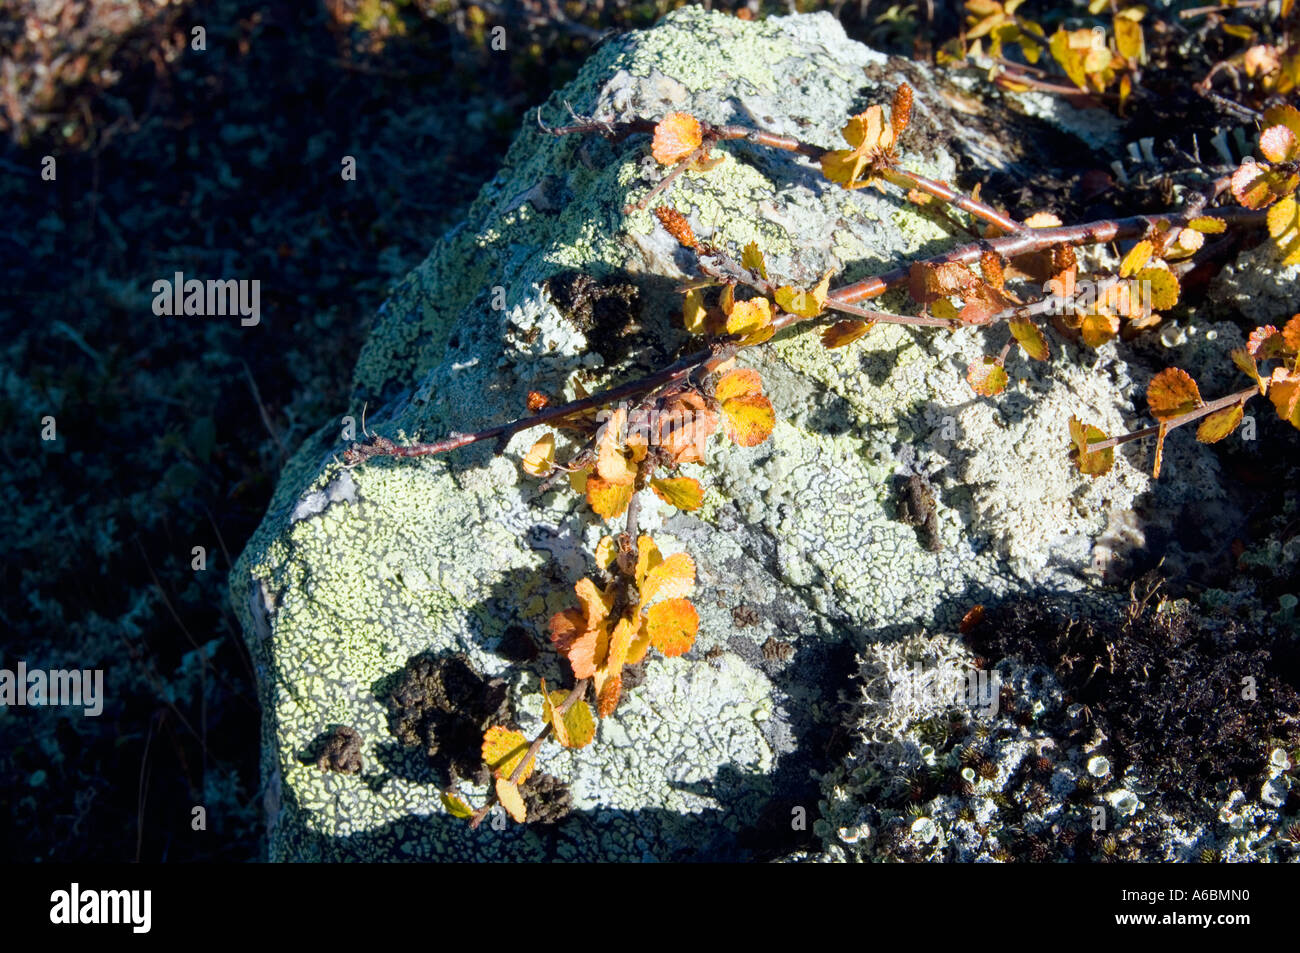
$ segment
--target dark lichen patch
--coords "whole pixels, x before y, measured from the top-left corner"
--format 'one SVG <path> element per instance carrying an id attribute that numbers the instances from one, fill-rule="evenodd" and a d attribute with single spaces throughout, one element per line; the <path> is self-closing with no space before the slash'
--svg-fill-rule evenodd
<path id="1" fill-rule="evenodd" d="M 320 770 L 348 774 L 359 774 L 364 766 L 361 751 L 363 740 L 361 734 L 354 727 L 343 725 L 334 725 L 312 742 L 303 760 L 315 764 Z"/>
<path id="2" fill-rule="evenodd" d="M 425 654 L 413 657 L 400 673 L 387 699 L 390 729 L 396 738 L 405 745 L 421 747 L 438 772 L 446 777 L 478 777 L 483 771 L 481 750 L 484 731 L 492 725 L 512 725 L 513 719 L 506 682 L 502 679 L 484 679 L 461 654 L 438 657 Z"/>
<path id="3" fill-rule="evenodd" d="M 927 479 L 916 472 L 894 478 L 899 518 L 903 522 L 916 528 L 920 540 L 930 552 L 939 552 L 942 548 L 934 492 Z"/>
<path id="4" fill-rule="evenodd" d="M 761 648 L 764 659 L 768 661 L 787 661 L 794 655 L 794 647 L 789 643 L 778 640 L 770 636 L 763 644 Z"/>
<path id="5" fill-rule="evenodd" d="M 1300 740 L 1300 698 L 1293 672 L 1279 665 L 1273 638 L 1231 620 L 1199 617 L 1183 604 L 1167 603 L 1159 595 L 1159 580 L 1150 573 L 1135 585 L 1127 611 L 1111 622 L 1074 619 L 1042 601 L 1019 601 L 991 611 L 967 638 L 981 654 L 996 658 L 1011 656 L 1050 668 L 1065 690 L 1067 704 L 1046 726 L 1065 746 L 1084 745 L 1100 731 L 1108 740 L 1108 756 L 1120 776 L 1131 766 L 1152 783 L 1169 805 L 1194 799 L 1221 799 L 1233 788 L 1252 789 L 1260 782 L 1270 746 L 1292 749 Z"/>
<path id="6" fill-rule="evenodd" d="M 635 284 L 616 276 L 597 279 L 585 273 L 574 271 L 566 271 L 549 278 L 544 284 L 544 290 L 561 314 L 586 336 L 590 347 L 601 355 L 607 365 L 618 365 L 637 347 L 643 334 L 641 319 L 642 304 L 639 290 Z"/>

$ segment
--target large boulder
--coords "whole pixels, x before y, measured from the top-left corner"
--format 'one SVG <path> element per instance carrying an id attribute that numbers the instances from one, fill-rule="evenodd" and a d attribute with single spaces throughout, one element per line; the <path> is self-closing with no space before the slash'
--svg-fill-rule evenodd
<path id="1" fill-rule="evenodd" d="M 771 440 L 751 450 L 715 443 L 707 467 L 688 467 L 709 489 L 704 509 L 685 515 L 647 498 L 641 521 L 666 553 L 685 548 L 698 562 L 700 637 L 681 659 L 652 657 L 592 746 L 577 753 L 544 746 L 539 769 L 553 777 L 548 823 L 473 830 L 447 813 L 438 797 L 453 771 L 476 804 L 486 792 L 473 770 L 475 732 L 495 717 L 513 717 L 527 734 L 540 728 L 539 677 L 556 686 L 565 674 L 544 636 L 549 615 L 568 606 L 605 528 L 567 488 L 542 494 L 517 464 L 538 431 L 517 435 L 499 456 L 486 444 L 436 458 L 375 460 L 355 470 L 340 465 L 345 423 L 332 422 L 300 448 L 286 468 L 266 518 L 234 569 L 232 591 L 259 674 L 270 851 L 272 859 L 663 859 L 774 856 L 807 842 L 790 818 L 817 811 L 815 775 L 838 757 L 845 690 L 875 650 L 925 630 L 950 631 L 972 604 L 1019 592 L 1083 594 L 1154 524 L 1220 526 L 1227 513 L 1212 452 L 1179 435 L 1170 438 L 1162 480 L 1150 481 L 1148 449 L 1128 446 L 1107 476 L 1081 478 L 1066 459 L 1068 417 L 1076 413 L 1115 433 L 1132 425 L 1150 369 L 1119 359 L 1114 345 L 1086 353 L 1058 338 L 1051 363 L 1010 362 L 1013 384 L 1000 399 L 979 399 L 964 380 L 969 361 L 1003 346 L 996 331 L 945 333 L 889 326 L 839 351 L 824 351 L 815 332 L 793 330 L 743 358 L 761 372 L 779 419 Z M 667 364 L 687 339 L 678 326 L 683 258 L 649 212 L 622 213 L 660 177 L 643 135 L 612 145 L 597 137 L 549 136 L 530 120 L 462 223 L 392 293 L 357 364 L 351 418 L 398 442 L 471 431 L 520 416 L 529 390 L 569 396 Z M 829 13 L 749 22 L 685 7 L 652 28 L 602 44 L 576 79 L 541 107 L 548 124 L 567 122 L 566 107 L 613 121 L 683 110 L 710 121 L 749 124 L 832 148 L 847 117 L 889 99 L 903 77 L 917 89 L 913 123 L 903 142 L 905 166 L 937 178 L 1027 175 L 1021 144 L 1065 135 L 949 88 L 920 68 L 851 43 Z M 719 146 L 720 167 L 682 176 L 663 200 L 688 216 L 698 234 L 734 250 L 756 240 L 776 277 L 807 285 L 832 266 L 840 284 L 943 249 L 962 239 L 894 194 L 840 190 L 804 159 L 735 141 Z M 933 487 L 936 517 L 921 529 L 900 520 L 898 480 L 916 473 Z"/>

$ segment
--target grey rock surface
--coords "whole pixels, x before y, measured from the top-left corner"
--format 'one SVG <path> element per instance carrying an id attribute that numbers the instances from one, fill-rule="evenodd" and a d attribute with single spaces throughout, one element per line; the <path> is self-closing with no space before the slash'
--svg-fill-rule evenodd
<path id="1" fill-rule="evenodd" d="M 972 603 L 1016 591 L 1083 593 L 1146 529 L 1195 505 L 1217 520 L 1222 496 L 1212 451 L 1171 437 L 1162 481 L 1149 480 L 1149 448 L 1128 446 L 1111 473 L 1093 481 L 1075 474 L 1065 455 L 1071 413 L 1116 432 L 1135 424 L 1149 370 L 1121 359 L 1113 343 L 1094 353 L 1054 339 L 1051 363 L 1008 362 L 1013 385 L 996 401 L 974 396 L 964 378 L 968 362 L 1003 345 L 996 333 L 971 329 L 947 335 L 890 326 L 838 351 L 824 351 L 814 333 L 790 333 L 751 354 L 779 416 L 773 438 L 752 450 L 714 443 L 708 466 L 683 468 L 707 485 L 705 508 L 688 515 L 647 499 L 641 523 L 666 553 L 687 549 L 697 562 L 700 638 L 686 657 L 648 660 L 643 678 L 582 752 L 543 748 L 539 768 L 568 785 L 574 811 L 559 824 L 469 828 L 440 805 L 441 778 L 422 752 L 397 742 L 386 697 L 411 657 L 460 655 L 487 678 L 503 678 L 525 734 L 540 728 L 538 677 L 556 686 L 563 673 L 544 636 L 548 616 L 567 606 L 605 528 L 570 491 L 539 492 L 517 463 L 538 432 L 519 434 L 499 457 L 484 445 L 439 458 L 375 461 L 349 472 L 339 466 L 343 424 L 328 425 L 287 466 L 266 519 L 235 568 L 231 591 L 259 671 L 270 852 L 272 859 L 699 859 L 773 855 L 789 848 L 792 810 L 814 811 L 844 692 L 866 657 L 924 629 L 949 630 Z M 680 255 L 649 212 L 621 213 L 659 178 L 643 135 L 613 146 L 596 137 L 550 137 L 528 124 L 461 224 L 392 293 L 357 364 L 352 418 L 399 442 L 471 431 L 520 416 L 529 389 L 568 396 L 663 365 L 686 339 L 678 328 Z M 541 108 L 549 124 L 566 122 L 565 106 L 612 121 L 684 110 L 709 121 L 745 123 L 833 147 L 848 116 L 888 99 L 904 74 L 918 91 L 913 125 L 902 144 L 907 168 L 952 180 L 958 152 L 1014 170 L 1018 160 L 948 98 L 938 80 L 849 41 L 829 13 L 748 22 L 685 7 L 654 28 L 602 44 L 576 79 Z M 896 195 L 838 189 L 806 160 L 727 142 L 718 169 L 683 175 L 664 200 L 688 216 L 698 234 L 736 251 L 754 239 L 779 280 L 808 285 L 831 266 L 846 283 L 959 241 Z M 928 475 L 937 492 L 938 551 L 899 518 L 891 478 L 912 468 Z M 575 270 L 616 288 L 626 311 L 614 325 L 582 318 L 558 290 Z M 363 770 L 355 774 L 320 771 L 312 747 L 339 724 L 360 732 Z M 539 653 L 524 665 L 510 655 L 521 640 Z M 486 791 L 469 778 L 459 788 L 477 805 Z"/>

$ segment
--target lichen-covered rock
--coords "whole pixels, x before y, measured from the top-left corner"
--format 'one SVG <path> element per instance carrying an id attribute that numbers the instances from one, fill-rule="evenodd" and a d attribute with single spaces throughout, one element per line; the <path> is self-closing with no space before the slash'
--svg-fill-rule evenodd
<path id="1" fill-rule="evenodd" d="M 591 747 L 575 753 L 545 746 L 539 759 L 553 798 L 571 811 L 553 824 L 471 830 L 444 810 L 438 794 L 450 777 L 406 729 L 392 697 L 414 657 L 459 657 L 484 685 L 501 678 L 521 731 L 540 728 L 539 677 L 557 685 L 564 673 L 544 637 L 547 617 L 568 605 L 604 528 L 571 492 L 540 492 L 517 464 L 536 432 L 517 435 L 498 457 L 485 445 L 433 459 L 378 460 L 348 472 L 334 458 L 350 438 L 342 422 L 322 429 L 287 465 L 268 515 L 235 569 L 231 591 L 259 671 L 271 857 L 278 859 L 720 858 L 777 854 L 811 842 L 792 816 L 816 810 L 813 775 L 833 758 L 840 698 L 860 654 L 922 627 L 951 626 L 973 602 L 1020 590 L 1080 591 L 1146 531 L 1129 513 L 1140 496 L 1145 520 L 1160 523 L 1195 505 L 1216 521 L 1222 511 L 1213 453 L 1176 433 L 1166 449 L 1166 480 L 1150 481 L 1148 449 L 1126 446 L 1109 476 L 1081 479 L 1066 460 L 1067 418 L 1076 413 L 1114 433 L 1133 423 L 1150 370 L 1121 361 L 1112 344 L 1093 354 L 1056 340 L 1051 363 L 1008 362 L 1014 384 L 999 400 L 978 399 L 964 380 L 969 361 L 1003 346 L 996 332 L 937 333 L 883 326 L 844 350 L 824 351 L 814 333 L 794 332 L 751 354 L 779 416 L 773 438 L 755 449 L 717 445 L 698 474 L 709 489 L 704 509 L 686 516 L 648 498 L 641 519 L 666 553 L 686 548 L 699 564 L 700 639 L 684 658 L 653 658 Z M 568 396 L 666 364 L 681 345 L 678 248 L 646 211 L 623 214 L 661 175 L 641 136 L 613 146 L 596 137 L 554 137 L 528 125 L 460 225 L 392 293 L 357 364 L 352 417 L 398 442 L 474 430 L 520 416 L 529 390 Z M 575 81 L 541 108 L 547 123 L 566 122 L 565 106 L 612 121 L 684 110 L 714 122 L 741 122 L 834 147 L 845 118 L 889 97 L 903 75 L 917 88 L 913 123 L 904 140 L 904 164 L 933 178 L 954 178 L 956 153 L 1012 171 L 1017 162 L 927 74 L 850 42 L 828 13 L 747 22 L 686 7 L 653 28 L 602 45 Z M 847 282 L 952 245 L 956 238 L 895 195 L 838 189 L 800 158 L 736 142 L 720 145 L 721 166 L 681 177 L 664 200 L 688 216 L 697 234 L 734 250 L 756 240 L 774 277 L 808 285 L 831 266 Z M 360 773 L 320 772 L 309 754 L 332 725 L 349 725 L 362 736 Z M 921 527 L 900 521 L 895 476 L 915 473 L 933 486 L 934 512 Z M 482 804 L 484 778 L 460 775 L 460 791 Z"/>

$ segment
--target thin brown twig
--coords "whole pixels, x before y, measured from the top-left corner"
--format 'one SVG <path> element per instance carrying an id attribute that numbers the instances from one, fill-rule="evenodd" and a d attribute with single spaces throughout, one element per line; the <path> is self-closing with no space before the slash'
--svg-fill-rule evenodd
<path id="1" fill-rule="evenodd" d="M 1166 434 L 1179 427 L 1204 417 L 1235 404 L 1243 405 L 1254 396 L 1259 395 L 1259 388 L 1253 385 L 1238 392 L 1207 402 L 1191 411 L 1168 419 L 1159 424 L 1097 442 L 1087 444 L 1087 449 L 1090 453 L 1102 451 L 1139 439 L 1158 435 L 1163 427 Z"/>

